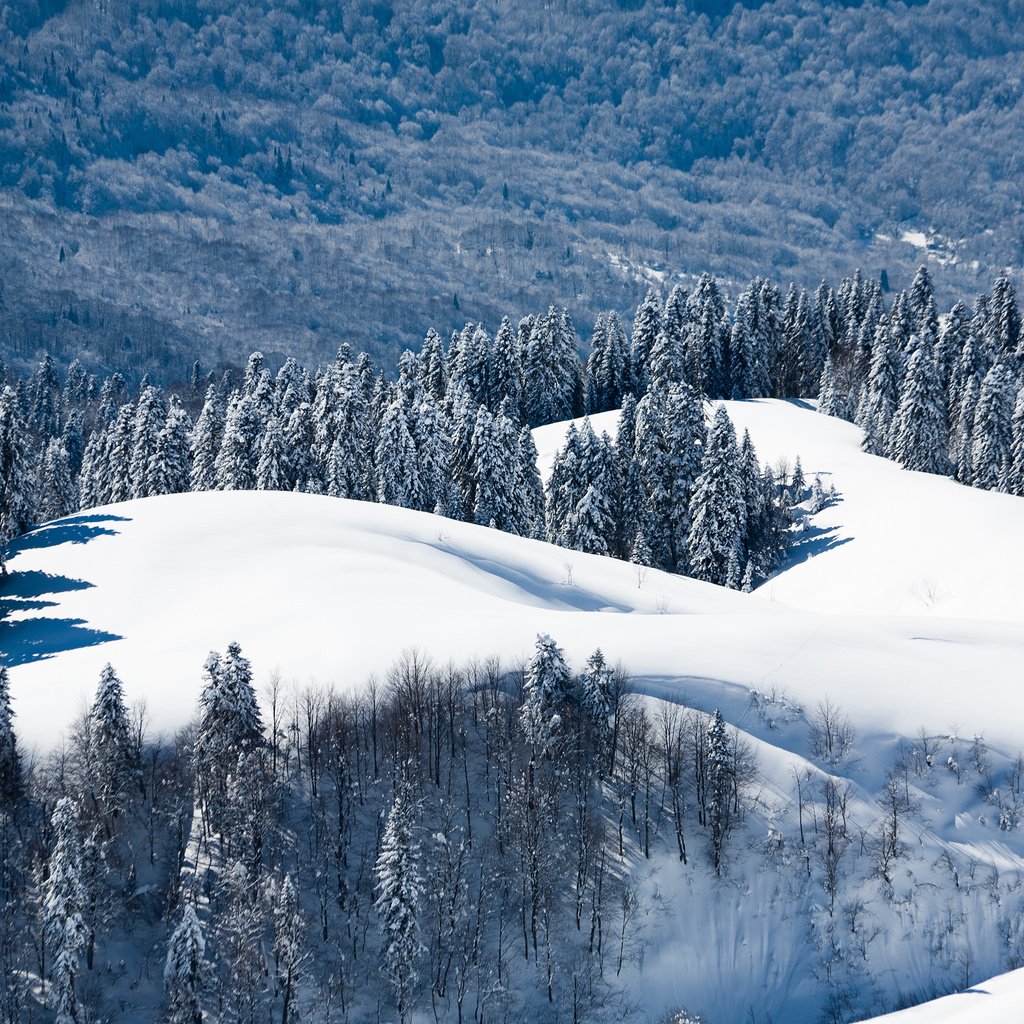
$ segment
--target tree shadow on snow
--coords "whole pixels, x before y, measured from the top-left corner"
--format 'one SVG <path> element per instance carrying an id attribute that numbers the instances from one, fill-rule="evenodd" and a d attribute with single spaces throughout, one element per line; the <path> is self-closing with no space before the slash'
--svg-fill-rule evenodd
<path id="1" fill-rule="evenodd" d="M 116 535 L 118 531 L 99 524 L 131 521 L 126 517 L 104 514 L 72 516 L 41 527 L 11 542 L 6 550 L 8 559 L 22 551 L 57 546 L 65 543 L 84 544 L 99 536 Z"/>
<path id="2" fill-rule="evenodd" d="M 87 626 L 82 619 L 34 617 L 5 623 L 0 628 L 0 644 L 5 664 L 12 667 L 39 661 L 64 652 L 122 639 L 120 636 Z"/>
<path id="3" fill-rule="evenodd" d="M 796 535 L 798 539 L 791 543 L 788 549 L 784 564 L 781 568 L 780 572 L 827 552 L 852 541 L 854 537 L 837 537 L 839 527 L 812 527 Z"/>

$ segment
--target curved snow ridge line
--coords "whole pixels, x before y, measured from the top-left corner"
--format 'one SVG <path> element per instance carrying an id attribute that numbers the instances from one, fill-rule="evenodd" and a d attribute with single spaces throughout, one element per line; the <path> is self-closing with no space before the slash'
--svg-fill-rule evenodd
<path id="1" fill-rule="evenodd" d="M 754 592 L 794 607 L 819 612 L 955 618 L 1024 624 L 1024 545 L 1024 498 L 965 486 L 947 477 L 908 471 L 892 461 L 861 451 L 862 432 L 855 424 L 817 413 L 815 403 L 799 400 L 757 399 L 707 403 L 708 415 L 723 404 L 740 435 L 748 429 L 760 463 L 774 467 L 785 461 L 791 470 L 798 456 L 809 485 L 817 474 L 836 487 L 838 499 L 806 518 L 807 532 L 797 534 L 788 562 Z M 556 451 L 562 446 L 569 422 L 539 427 L 534 432 L 542 475 L 548 474 Z M 595 431 L 616 434 L 619 412 L 613 411 L 589 417 Z"/>
<path id="2" fill-rule="evenodd" d="M 904 1010 L 871 1019 L 867 1024 L 952 1024 L 1019 1024 L 1024 1016 L 1024 968 L 995 977 L 957 993 Z"/>

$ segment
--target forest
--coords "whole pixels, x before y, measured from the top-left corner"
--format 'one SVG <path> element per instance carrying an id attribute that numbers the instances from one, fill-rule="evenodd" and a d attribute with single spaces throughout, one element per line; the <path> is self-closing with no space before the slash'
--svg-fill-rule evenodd
<path id="1" fill-rule="evenodd" d="M 1001 273 L 1017 276 L 1024 259 L 1019 198 L 1022 58 L 1017 2 L 843 3 L 797 0 L 744 4 L 596 3 L 522 3 L 513 15 L 492 0 L 463 11 L 429 0 L 401 4 L 183 0 L 27 0 L 0 5 L 0 337 L 5 358 L 24 374 L 48 352 L 63 369 L 77 357 L 89 371 L 172 385 L 196 357 L 219 370 L 261 350 L 275 366 L 289 354 L 312 366 L 328 360 L 342 337 L 392 371 L 402 349 L 417 345 L 428 322 L 446 334 L 468 320 L 493 324 L 557 304 L 585 323 L 607 309 L 631 311 L 651 286 L 693 285 L 706 269 L 722 281 L 732 302 L 744 280 L 761 273 L 810 288 L 860 265 L 900 281 L 927 255 L 943 304 Z"/>

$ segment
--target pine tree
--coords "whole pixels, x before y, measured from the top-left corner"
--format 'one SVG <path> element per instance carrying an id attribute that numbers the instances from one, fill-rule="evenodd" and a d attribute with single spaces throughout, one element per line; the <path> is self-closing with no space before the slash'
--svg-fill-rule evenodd
<path id="1" fill-rule="evenodd" d="M 61 518 L 78 508 L 78 494 L 72 475 L 69 456 L 60 438 L 51 438 L 41 455 L 36 477 L 38 482 L 37 513 L 39 520 L 43 522 Z"/>
<path id="2" fill-rule="evenodd" d="M 217 488 L 223 490 L 249 490 L 255 488 L 256 476 L 256 461 L 252 454 L 258 451 L 265 424 L 260 420 L 260 413 L 253 398 L 245 392 L 235 392 L 229 403 L 221 445 L 215 461 Z"/>
<path id="3" fill-rule="evenodd" d="M 504 403 L 508 413 L 517 421 L 523 417 L 523 393 L 524 389 L 522 357 L 517 336 L 508 317 L 504 317 L 495 338 L 493 349 L 492 374 L 490 393 L 490 407 L 495 410 L 500 409 Z"/>
<path id="4" fill-rule="evenodd" d="M 156 453 L 160 434 L 164 426 L 167 415 L 163 400 L 156 388 L 148 387 L 141 393 L 136 409 L 132 432 L 131 451 L 129 472 L 130 476 L 131 496 L 136 498 L 147 497 L 152 493 L 149 489 L 149 466 Z"/>
<path id="5" fill-rule="evenodd" d="M 140 767 L 140 755 L 132 736 L 128 712 L 124 699 L 122 683 L 108 663 L 102 671 L 98 688 L 89 716 L 89 785 L 93 798 L 104 815 L 115 818 L 125 812 L 133 786 L 137 783 Z"/>
<path id="6" fill-rule="evenodd" d="M 171 936 L 164 968 L 164 987 L 167 1004 L 167 1024 L 202 1024 L 203 1016 L 201 997 L 205 972 L 205 938 L 193 905 L 189 902 L 184 909 L 181 920 Z"/>
<path id="7" fill-rule="evenodd" d="M 260 442 L 259 455 L 256 472 L 256 488 L 260 490 L 291 490 L 291 475 L 288 464 L 285 436 L 277 416 L 273 415 L 268 422 Z"/>
<path id="8" fill-rule="evenodd" d="M 930 351 L 921 347 L 911 356 L 903 385 L 900 405 L 893 428 L 895 432 L 891 456 L 907 469 L 942 474 L 949 470 L 949 462 L 947 452 L 949 439 L 946 421 L 945 397 L 941 390 Z"/>
<path id="9" fill-rule="evenodd" d="M 973 475 L 972 455 L 974 435 L 974 419 L 979 397 L 979 383 L 974 376 L 967 378 L 965 388 L 957 403 L 958 413 L 950 432 L 949 451 L 950 458 L 957 480 L 970 486 Z M 895 436 L 892 441 L 895 446 Z"/>
<path id="10" fill-rule="evenodd" d="M 927 266 L 923 264 L 919 267 L 913 282 L 909 299 L 910 312 L 913 319 L 913 332 L 922 338 L 927 346 L 932 347 L 938 338 L 938 319 L 932 284 Z"/>
<path id="11" fill-rule="evenodd" d="M 690 503 L 691 527 L 688 542 L 689 571 L 696 578 L 725 585 L 727 581 L 731 554 L 738 559 L 741 552 L 742 536 L 745 511 L 739 476 L 736 470 L 738 454 L 734 429 L 724 406 L 718 406 L 705 448 L 702 471 L 695 484 Z"/>
<path id="12" fill-rule="evenodd" d="M 612 672 L 607 666 L 603 652 L 598 648 L 589 658 L 580 679 L 580 696 L 582 708 L 590 722 L 596 740 L 599 763 L 604 764 L 611 749 L 612 735 L 613 728 L 611 718 L 615 710 L 612 689 Z"/>
<path id="13" fill-rule="evenodd" d="M 290 875 L 286 874 L 278 890 L 273 912 L 274 933 L 273 950 L 276 973 L 282 1001 L 281 1024 L 298 1024 L 299 1018 L 297 992 L 303 980 L 303 969 L 307 959 L 303 941 L 304 923 L 297 889 Z"/>
<path id="14" fill-rule="evenodd" d="M 0 809 L 13 805 L 22 795 L 22 778 L 21 765 L 13 723 L 14 714 L 11 703 L 8 671 L 6 665 L 0 664 Z"/>
<path id="15" fill-rule="evenodd" d="M 194 491 L 212 490 L 217 488 L 217 475 L 216 462 L 220 448 L 224 425 L 219 401 L 215 387 L 211 385 L 207 391 L 203 407 L 192 434 L 191 442 L 192 452 L 192 467 L 190 473 L 190 489 Z"/>
<path id="16" fill-rule="evenodd" d="M 188 491 L 191 485 L 192 463 L 190 445 L 191 423 L 188 415 L 175 395 L 171 400 L 166 419 L 157 439 L 156 448 L 150 460 L 146 475 L 145 492 L 152 495 L 180 493 Z"/>
<path id="17" fill-rule="evenodd" d="M 708 822 L 711 833 L 713 869 L 720 875 L 722 870 L 726 837 L 731 823 L 731 809 L 733 782 L 733 762 L 731 746 L 724 719 L 720 711 L 716 708 L 708 730 L 707 743 L 708 775 Z"/>
<path id="18" fill-rule="evenodd" d="M 50 975 L 53 987 L 53 1007 L 57 1024 L 78 1024 L 81 1018 L 75 987 L 87 941 L 87 929 L 83 918 L 87 897 L 82 878 L 82 844 L 71 798 L 63 797 L 57 802 L 52 818 L 53 846 L 50 856 L 48 876 L 43 886 L 42 903 L 42 925 L 46 943 L 50 953 Z"/>
<path id="19" fill-rule="evenodd" d="M 441 402 L 446 394 L 447 386 L 447 370 L 443 343 L 441 338 L 434 329 L 430 328 L 427 332 L 420 354 L 421 377 L 426 391 L 437 402 Z"/>
<path id="20" fill-rule="evenodd" d="M 377 501 L 407 508 L 420 508 L 423 503 L 423 490 L 419 475 L 417 450 L 408 425 L 405 403 L 398 393 L 388 405 L 383 418 L 375 455 L 377 471 Z"/>
<path id="21" fill-rule="evenodd" d="M 1011 451 L 1005 489 L 1010 493 L 1019 496 L 1024 496 L 1024 387 L 1021 387 L 1017 394 L 1012 421 Z"/>
<path id="22" fill-rule="evenodd" d="M 544 539 L 544 490 L 537 464 L 538 455 L 532 433 L 525 425 L 519 432 L 515 488 L 519 498 L 520 517 L 515 532 L 522 536 L 537 539 Z"/>
<path id="23" fill-rule="evenodd" d="M 237 767 L 240 757 L 262 745 L 262 722 L 252 683 L 251 665 L 243 656 L 237 643 L 232 643 L 223 658 L 215 652 L 209 656 L 204 666 L 204 681 L 200 701 L 200 721 L 192 753 L 196 775 L 197 797 L 217 829 L 223 824 L 229 811 L 228 780 Z"/>
<path id="24" fill-rule="evenodd" d="M 883 456 L 886 452 L 893 418 L 898 407 L 900 386 L 898 355 L 890 341 L 887 327 L 879 327 L 873 348 L 868 380 L 866 404 L 861 416 L 861 424 L 864 434 L 862 446 L 866 452 Z"/>
<path id="25" fill-rule="evenodd" d="M 551 637 L 545 634 L 539 634 L 536 641 L 535 650 L 528 667 L 523 686 L 523 702 L 520 708 L 520 722 L 525 738 L 536 753 L 549 755 L 562 723 L 560 711 L 568 697 L 571 686 L 571 677 L 562 651 Z"/>
<path id="26" fill-rule="evenodd" d="M 131 476 L 131 468 L 134 439 L 135 410 L 131 404 L 125 404 L 120 408 L 107 436 L 107 449 L 105 455 L 109 485 L 108 500 L 113 503 L 130 500 L 134 494 Z"/>
<path id="27" fill-rule="evenodd" d="M 983 382 L 974 416 L 971 456 L 971 481 L 974 486 L 990 490 L 1005 489 L 1012 462 L 1013 415 L 1016 395 L 1012 376 L 1005 362 L 999 361 L 990 369 Z"/>
<path id="28" fill-rule="evenodd" d="M 631 373 L 635 393 L 639 396 L 646 392 L 650 379 L 650 359 L 659 331 L 662 312 L 660 295 L 654 289 L 650 289 L 636 311 L 633 324 L 630 355 Z"/>
<path id="29" fill-rule="evenodd" d="M 412 997 L 418 977 L 418 963 L 424 951 L 420 938 L 420 908 L 423 898 L 420 862 L 420 845 L 415 835 L 415 807 L 407 787 L 401 783 L 397 788 L 386 822 L 374 871 L 377 884 L 376 909 L 381 918 L 382 934 L 382 963 L 387 976 L 395 990 L 399 1022 L 403 1023 L 409 1019 Z"/>
<path id="30" fill-rule="evenodd" d="M 14 538 L 25 532 L 32 524 L 34 518 L 33 493 L 34 485 L 28 459 L 28 437 L 26 428 L 19 409 L 17 396 L 12 388 L 6 386 L 0 399 L 0 551 Z"/>

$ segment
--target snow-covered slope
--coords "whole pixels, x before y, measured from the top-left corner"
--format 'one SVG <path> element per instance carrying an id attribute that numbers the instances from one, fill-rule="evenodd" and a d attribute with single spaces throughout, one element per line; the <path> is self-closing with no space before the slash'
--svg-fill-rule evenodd
<path id="1" fill-rule="evenodd" d="M 873 1019 L 869 1024 L 1019 1024 L 1024 1018 L 1024 968 L 995 978 L 953 995 L 902 1011 Z"/>
<path id="2" fill-rule="evenodd" d="M 798 455 L 809 483 L 816 473 L 838 490 L 841 500 L 814 517 L 812 530 L 798 544 L 786 569 L 762 587 L 763 593 L 780 602 L 817 611 L 933 615 L 1024 622 L 1024 499 L 966 487 L 946 478 L 905 471 L 891 461 L 860 451 L 861 430 L 848 422 L 817 414 L 812 403 L 774 400 L 724 403 L 740 435 L 748 428 L 762 463 L 774 466 L 782 458 L 792 466 Z M 568 427 L 563 422 L 534 431 L 543 474 L 547 472 Z M 614 436 L 618 413 L 605 413 L 591 418 L 594 428 Z"/>
<path id="3" fill-rule="evenodd" d="M 169 496 L 111 506 L 49 524 L 15 544 L 1 598 L 8 616 L 1 628 L 22 739 L 49 748 L 92 694 L 103 663 L 113 662 L 131 699 L 145 699 L 155 729 L 172 729 L 193 716 L 205 653 L 238 639 L 263 685 L 277 668 L 285 681 L 359 687 L 413 646 L 440 660 L 499 655 L 510 663 L 528 655 L 538 631 L 552 634 L 577 666 L 597 646 L 630 670 L 640 690 L 707 709 L 718 706 L 756 745 L 760 768 L 757 826 L 795 833 L 791 778 L 808 766 L 808 718 L 825 695 L 849 713 L 858 731 L 856 761 L 841 768 L 853 787 L 858 819 L 869 824 L 900 739 L 924 729 L 943 741 L 935 773 L 921 783 L 910 855 L 896 885 L 902 896 L 950 884 L 943 856 L 1012 878 L 1024 865 L 1020 833 L 1003 833 L 970 784 L 959 786 L 945 767 L 947 748 L 964 756 L 974 734 L 984 733 L 999 766 L 1024 745 L 1024 729 L 1016 713 L 1024 648 L 1024 614 L 1012 603 L 1020 559 L 1021 502 L 910 473 L 859 453 L 855 429 L 786 402 L 729 403 L 735 421 L 749 424 L 763 460 L 802 454 L 807 471 L 832 472 L 844 500 L 813 519 L 813 533 L 793 564 L 753 596 L 408 510 L 291 493 L 223 492 Z M 745 1019 L 754 992 L 774 1019 L 813 1022 L 820 1006 L 806 924 L 820 897 L 791 886 L 785 854 L 767 870 L 737 864 L 734 901 L 696 872 L 637 875 L 651 906 L 686 906 L 647 922 L 651 952 L 640 974 L 623 982 L 642 989 L 652 1008 L 682 1003 L 716 1009 L 717 1020 Z M 901 936 L 937 929 L 941 908 L 924 902 L 874 911 L 887 928 L 873 947 L 879 1006 L 894 1005 L 896 995 L 949 985 L 949 964 L 937 969 L 924 942 L 912 948 Z M 966 921 L 956 936 L 990 975 L 1006 962 L 999 906 L 980 884 L 956 893 Z M 956 583 L 958 599 L 928 604 L 905 594 L 917 572 Z M 942 539 L 948 523 L 962 520 L 974 530 L 978 564 Z M 885 527 L 893 504 L 926 540 L 891 538 Z M 992 982 L 992 1008 L 1013 1005 L 1021 983 L 1012 976 Z M 695 955 L 693 919 L 709 923 L 710 961 Z M 536 432 L 549 460 L 565 424 Z M 908 1020 L 939 1024 L 958 1018 L 920 1016 Z M 858 872 L 872 860 L 861 850 Z"/>
<path id="4" fill-rule="evenodd" d="M 826 692 L 856 711 L 861 730 L 913 733 L 924 723 L 988 730 L 1009 745 L 1024 743 L 1024 732 L 1004 716 L 1019 687 L 1016 667 L 1024 653 L 1024 629 L 1014 624 L 819 615 L 667 574 L 398 508 L 290 493 L 218 492 L 159 497 L 98 509 L 42 528 L 16 543 L 3 596 L 10 618 L 3 631 L 22 734 L 50 745 L 71 720 L 108 660 L 120 671 L 130 698 L 144 696 L 158 727 L 181 726 L 193 713 L 205 653 L 237 639 L 264 679 L 276 666 L 287 680 L 361 686 L 371 673 L 381 673 L 404 648 L 417 647 L 445 660 L 495 653 L 511 660 L 527 655 L 538 632 L 550 632 L 579 664 L 597 645 L 627 665 L 649 692 L 743 707 L 751 689 L 787 688 L 793 698 L 811 706 Z M 970 680 L 971 702 L 962 697 Z"/>

